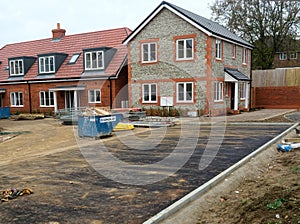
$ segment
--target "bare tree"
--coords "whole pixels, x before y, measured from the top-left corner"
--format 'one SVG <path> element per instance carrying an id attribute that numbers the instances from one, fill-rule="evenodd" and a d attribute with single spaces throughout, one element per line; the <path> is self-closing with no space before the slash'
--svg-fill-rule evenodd
<path id="1" fill-rule="evenodd" d="M 274 54 L 282 49 L 287 44 L 286 42 L 295 38 L 298 33 L 299 36 L 300 12 L 300 1 L 292 0 L 216 0 L 211 7 L 213 20 L 219 22 L 233 32 L 247 40 L 255 46 L 253 53 L 253 68 L 256 69 L 260 68 L 263 69 L 271 68 L 274 60 Z"/>

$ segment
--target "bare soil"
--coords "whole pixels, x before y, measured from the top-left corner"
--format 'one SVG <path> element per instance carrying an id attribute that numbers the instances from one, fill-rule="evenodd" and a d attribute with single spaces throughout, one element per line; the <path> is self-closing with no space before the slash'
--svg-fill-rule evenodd
<path id="1" fill-rule="evenodd" d="M 52 119 L 44 119 L 35 122 L 21 121 L 12 122 L 8 120 L 0 120 L 0 127 L 4 127 L 3 131 L 14 131 L 11 135 L 0 136 L 0 166 L 3 171 L 0 176 L 0 190 L 10 187 L 27 188 L 33 189 L 34 195 L 22 196 L 22 199 L 6 203 L 0 203 L 0 223 L 90 223 L 94 224 L 113 223 L 125 223 L 127 214 L 128 221 L 133 216 L 137 217 L 133 223 L 142 223 L 144 215 L 140 213 L 147 206 L 149 210 L 156 209 L 153 200 L 175 200 L 179 194 L 183 194 L 184 182 L 177 180 L 176 190 L 154 191 L 156 195 L 151 194 L 144 189 L 140 188 L 133 189 L 128 186 L 114 186 L 114 182 L 104 183 L 102 178 L 88 165 L 81 156 L 72 129 L 68 126 L 64 126 Z M 264 224 L 287 223 L 300 224 L 300 149 L 285 153 L 272 150 L 272 160 L 260 161 L 261 168 L 255 168 L 257 172 L 253 175 L 247 177 L 235 184 L 227 186 L 228 191 L 221 194 L 217 193 L 213 194 L 207 199 L 205 207 L 193 214 L 186 213 L 187 216 L 193 216 L 193 222 L 186 223 L 208 224 L 221 223 L 260 223 Z M 98 213 L 102 203 L 117 203 L 125 208 L 123 213 L 113 212 L 104 219 Z M 268 122 L 287 122 L 286 118 L 282 116 L 268 120 Z M 138 203 L 142 197 L 148 199 L 148 204 Z M 67 216 L 72 213 L 77 216 Z M 118 216 L 123 217 L 123 222 Z M 244 172 L 241 176 L 246 176 Z M 151 216 L 150 212 L 147 216 Z"/>
<path id="2" fill-rule="evenodd" d="M 240 182 L 228 192 L 224 194 L 216 194 L 209 199 L 211 200 L 207 205 L 207 209 L 203 209 L 199 211 L 197 224 L 226 223 L 238 224 L 243 223 L 276 224 L 280 223 L 285 224 L 289 223 L 294 224 L 300 223 L 300 150 L 295 150 L 287 153 L 279 152 L 275 153 L 274 160 L 260 168 L 256 174 L 250 177 L 244 179 Z"/>
<path id="3" fill-rule="evenodd" d="M 300 223 L 300 149 L 294 149 L 293 151 L 287 152 L 276 152 L 272 154 L 273 160 L 269 163 L 262 163 L 262 168 L 254 175 L 245 179 L 227 193 L 223 195 L 214 195 L 215 197 L 208 206 L 210 208 L 201 210 L 198 215 L 198 220 L 197 224 L 226 223 L 238 224 L 242 223 L 273 224 L 296 224 Z M 265 122 L 290 122 L 284 115 L 265 120 Z M 300 137 L 295 134 L 291 133 L 291 137 Z M 273 149 L 268 149 L 275 151 L 274 146 Z"/>

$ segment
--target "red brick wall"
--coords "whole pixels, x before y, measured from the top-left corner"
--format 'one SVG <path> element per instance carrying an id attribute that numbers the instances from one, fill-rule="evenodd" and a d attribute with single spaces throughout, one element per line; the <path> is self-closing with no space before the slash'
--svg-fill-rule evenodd
<path id="1" fill-rule="evenodd" d="M 127 77 L 127 68 L 121 72 L 118 79 L 114 79 L 110 81 L 108 80 L 99 80 L 66 82 L 46 83 L 40 83 L 5 85 L 1 85 L 1 87 L 7 90 L 2 96 L 3 102 L 3 106 L 9 106 L 12 114 L 14 114 L 17 112 L 23 113 L 36 112 L 41 112 L 48 113 L 54 111 L 54 107 L 40 107 L 40 91 L 47 91 L 52 88 L 55 88 L 61 86 L 85 86 L 85 90 L 80 92 L 80 106 L 89 106 L 108 107 L 111 105 L 110 88 L 111 83 L 112 92 L 112 98 L 114 103 L 114 107 L 121 107 L 121 100 L 128 100 Z M 10 92 L 23 92 L 23 107 L 11 107 L 10 100 Z M 101 103 L 93 104 L 88 104 L 88 90 L 92 89 L 101 89 Z M 57 91 L 57 109 L 65 109 L 65 91 Z M 118 94 L 121 89 L 122 89 L 122 94 Z M 31 101 L 29 100 L 29 96 L 31 96 Z M 113 99 L 117 96 L 117 100 Z"/>
<path id="2" fill-rule="evenodd" d="M 252 105 L 256 108 L 279 108 L 277 109 L 283 108 L 287 108 L 296 109 L 300 108 L 300 86 L 294 86 L 292 87 L 257 87 L 253 88 L 253 92 L 252 99 L 253 104 Z"/>

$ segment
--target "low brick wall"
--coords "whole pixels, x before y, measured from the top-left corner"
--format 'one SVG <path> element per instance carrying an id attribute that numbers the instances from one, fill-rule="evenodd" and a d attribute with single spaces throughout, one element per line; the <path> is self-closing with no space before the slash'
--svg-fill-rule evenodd
<path id="1" fill-rule="evenodd" d="M 268 108 L 279 109 L 284 108 L 288 109 L 290 108 L 292 109 L 296 109 L 300 108 L 300 86 L 282 86 L 280 87 L 257 87 L 253 88 L 252 101 L 252 106 L 256 108 Z"/>

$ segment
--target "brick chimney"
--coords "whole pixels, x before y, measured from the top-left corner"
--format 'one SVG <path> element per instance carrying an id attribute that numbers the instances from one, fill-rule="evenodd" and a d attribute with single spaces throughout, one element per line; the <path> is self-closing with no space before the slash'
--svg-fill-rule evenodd
<path id="1" fill-rule="evenodd" d="M 65 36 L 66 29 L 65 31 L 65 29 L 61 29 L 60 27 L 60 23 L 57 23 L 57 27 L 56 29 L 52 29 L 52 38 L 55 39 L 60 39 Z"/>

